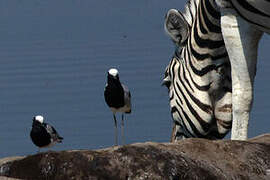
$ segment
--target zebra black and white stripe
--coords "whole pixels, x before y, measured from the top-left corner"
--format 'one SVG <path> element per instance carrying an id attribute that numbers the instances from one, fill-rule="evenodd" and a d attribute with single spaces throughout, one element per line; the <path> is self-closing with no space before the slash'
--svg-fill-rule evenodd
<path id="1" fill-rule="evenodd" d="M 169 90 L 171 111 L 172 117 L 175 123 L 175 132 L 171 135 L 174 137 L 173 141 L 186 137 L 200 137 L 212 139 L 216 139 L 223 138 L 231 128 L 231 83 L 229 62 L 220 27 L 220 14 L 214 1 L 196 1 L 194 0 L 187 3 L 185 12 L 183 13 L 173 9 L 167 13 L 165 23 L 165 29 L 176 45 L 176 49 L 175 54 L 166 69 L 164 81 Z"/>
<path id="2" fill-rule="evenodd" d="M 239 139 L 243 140 L 247 138 L 247 129 L 250 109 L 252 104 L 253 92 L 253 85 L 256 69 L 257 48 L 259 40 L 263 32 L 270 33 L 270 2 L 265 0 L 258 1 L 250 0 L 191 0 L 187 3 L 185 12 L 183 13 L 173 9 L 167 13 L 165 23 L 165 29 L 168 34 L 176 45 L 176 51 L 170 63 L 166 69 L 164 81 L 169 90 L 171 113 L 175 123 L 174 131 L 172 135 L 174 141 L 183 137 L 202 137 L 211 139 L 222 138 L 226 135 L 232 126 L 232 139 Z M 234 120 L 232 125 L 232 116 Z"/>

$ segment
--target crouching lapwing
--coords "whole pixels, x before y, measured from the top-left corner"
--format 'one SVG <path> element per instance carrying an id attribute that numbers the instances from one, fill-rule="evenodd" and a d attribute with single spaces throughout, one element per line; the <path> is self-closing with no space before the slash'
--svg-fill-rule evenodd
<path id="1" fill-rule="evenodd" d="M 63 139 L 63 137 L 60 137 L 54 127 L 46 123 L 44 123 L 44 117 L 40 115 L 38 115 L 33 117 L 32 129 L 30 133 L 30 137 L 31 137 L 33 143 L 39 148 L 38 151 L 39 153 L 40 148 L 50 147 L 56 144 L 57 143 L 61 143 Z"/>
<path id="2" fill-rule="evenodd" d="M 113 68 L 108 71 L 107 80 L 107 82 L 104 93 L 105 100 L 107 104 L 110 108 L 113 113 L 114 122 L 115 126 L 115 145 L 118 145 L 118 136 L 116 115 L 116 111 L 122 113 L 121 134 L 122 140 L 122 144 L 124 144 L 124 113 L 131 113 L 131 96 L 130 92 L 126 86 L 122 84 L 121 83 L 119 79 L 119 74 L 117 69 Z"/>

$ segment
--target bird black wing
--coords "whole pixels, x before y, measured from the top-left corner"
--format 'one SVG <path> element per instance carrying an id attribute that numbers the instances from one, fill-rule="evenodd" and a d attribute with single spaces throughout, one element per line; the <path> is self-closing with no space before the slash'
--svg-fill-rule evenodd
<path id="1" fill-rule="evenodd" d="M 126 113 L 130 113 L 131 111 L 131 95 L 130 91 L 126 85 L 122 84 L 121 84 L 123 88 L 124 92 L 124 100 L 126 108 L 127 108 Z"/>
<path id="2" fill-rule="evenodd" d="M 46 130 L 50 135 L 53 140 L 54 141 L 61 142 L 63 139 L 63 137 L 59 136 L 59 135 L 55 129 L 54 128 L 54 127 L 46 123 L 43 123 Z"/>

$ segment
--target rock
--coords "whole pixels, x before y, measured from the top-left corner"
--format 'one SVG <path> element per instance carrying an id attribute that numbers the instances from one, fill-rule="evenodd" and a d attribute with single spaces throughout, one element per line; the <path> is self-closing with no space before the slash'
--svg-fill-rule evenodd
<path id="1" fill-rule="evenodd" d="M 222 140 L 212 141 L 204 139 L 197 139 L 193 138 L 180 141 L 176 143 L 152 143 L 154 142 L 139 143 L 97 150 L 82 150 L 62 151 L 56 152 L 52 151 L 41 153 L 2 163 L 0 162 L 0 175 L 10 177 L 22 179 L 55 179 L 59 180 L 76 179 L 151 179 L 168 179 L 172 180 L 181 179 L 220 180 L 231 179 L 244 180 L 248 179 L 253 180 L 270 180 L 270 134 L 266 134 L 246 141 L 240 141 Z"/>
<path id="2" fill-rule="evenodd" d="M 5 164 L 9 162 L 10 162 L 24 158 L 23 156 L 15 156 L 13 157 L 9 157 L 0 159 L 0 165 Z M 13 178 L 9 178 L 4 176 L 0 176 L 0 180 L 19 180 L 16 178 L 17 179 Z M 0 169 L 0 174 L 5 171 L 7 170 L 4 168 L 5 166 L 2 167 L 2 165 Z"/>

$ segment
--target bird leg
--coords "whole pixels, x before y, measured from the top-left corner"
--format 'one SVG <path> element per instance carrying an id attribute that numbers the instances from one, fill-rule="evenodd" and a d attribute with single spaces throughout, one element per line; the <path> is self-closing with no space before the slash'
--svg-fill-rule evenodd
<path id="1" fill-rule="evenodd" d="M 124 114 L 122 114 L 122 118 L 121 127 L 121 135 L 122 145 L 126 144 L 125 143 L 124 134 Z"/>
<path id="2" fill-rule="evenodd" d="M 115 125 L 115 146 L 119 145 L 118 144 L 118 133 L 117 126 L 117 122 L 115 114 L 113 114 L 114 121 Z"/>

